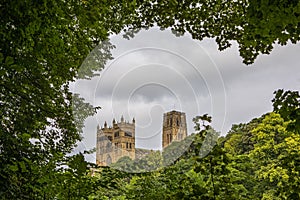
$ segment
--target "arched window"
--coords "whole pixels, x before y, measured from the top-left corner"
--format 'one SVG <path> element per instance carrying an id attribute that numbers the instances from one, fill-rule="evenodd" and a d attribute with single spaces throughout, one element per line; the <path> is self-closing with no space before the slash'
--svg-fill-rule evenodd
<path id="1" fill-rule="evenodd" d="M 114 137 L 119 137 L 119 131 L 118 131 L 114 133 Z"/>

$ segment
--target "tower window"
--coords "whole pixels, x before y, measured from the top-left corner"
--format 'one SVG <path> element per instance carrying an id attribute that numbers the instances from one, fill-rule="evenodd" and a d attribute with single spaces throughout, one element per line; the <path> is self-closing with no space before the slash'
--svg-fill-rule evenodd
<path id="1" fill-rule="evenodd" d="M 114 133 L 114 137 L 119 137 L 119 131 L 118 131 Z"/>
<path id="2" fill-rule="evenodd" d="M 130 137 L 132 137 L 132 133 L 128 131 L 125 131 L 125 136 Z"/>

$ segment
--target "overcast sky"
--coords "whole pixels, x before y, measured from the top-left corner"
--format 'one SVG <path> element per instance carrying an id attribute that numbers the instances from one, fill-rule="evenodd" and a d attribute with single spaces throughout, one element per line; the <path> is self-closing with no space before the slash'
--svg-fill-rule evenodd
<path id="1" fill-rule="evenodd" d="M 213 127 L 224 135 L 228 132 L 233 124 L 247 122 L 252 119 L 272 110 L 271 100 L 274 91 L 280 88 L 300 91 L 300 44 L 283 46 L 276 46 L 270 55 L 260 55 L 253 65 L 247 66 L 242 63 L 236 43 L 230 48 L 220 52 L 214 40 L 195 41 L 188 35 L 177 37 L 169 31 L 161 31 L 155 28 L 138 33 L 133 39 L 127 40 L 120 35 L 111 37 L 111 41 L 116 47 L 112 52 L 114 57 L 100 73 L 100 76 L 88 81 L 77 81 L 73 87 L 73 91 L 81 94 L 88 102 L 102 107 L 96 116 L 87 119 L 83 135 L 84 139 L 78 146 L 77 151 L 95 147 L 96 141 L 96 125 L 103 126 L 105 120 L 110 125 L 114 117 L 119 122 L 123 114 L 126 121 L 131 121 L 134 116 L 136 120 L 136 147 L 151 149 L 161 149 L 161 134 L 163 113 L 173 110 L 185 111 L 187 117 L 188 133 L 193 133 L 192 117 L 207 113 L 213 117 Z M 88 161 L 95 161 L 95 156 L 90 154 Z"/>

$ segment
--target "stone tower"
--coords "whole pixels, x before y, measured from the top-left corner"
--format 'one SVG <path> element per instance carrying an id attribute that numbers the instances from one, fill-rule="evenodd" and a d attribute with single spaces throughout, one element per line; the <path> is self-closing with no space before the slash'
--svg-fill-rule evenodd
<path id="1" fill-rule="evenodd" d="M 133 123 L 125 122 L 122 115 L 120 123 L 113 120 L 112 125 L 108 127 L 106 122 L 104 123 L 104 127 L 100 129 L 98 126 L 97 130 L 97 134 L 96 155 L 96 164 L 100 166 L 107 166 L 113 163 L 118 161 L 118 159 L 124 156 L 128 156 L 132 159 L 135 159 L 135 119 L 132 120 Z"/>
<path id="2" fill-rule="evenodd" d="M 185 114 L 185 113 L 173 110 L 167 113 L 164 113 L 163 120 L 163 129 L 162 147 L 164 148 L 168 146 L 172 141 L 180 141 L 184 139 L 187 135 L 186 115 Z"/>

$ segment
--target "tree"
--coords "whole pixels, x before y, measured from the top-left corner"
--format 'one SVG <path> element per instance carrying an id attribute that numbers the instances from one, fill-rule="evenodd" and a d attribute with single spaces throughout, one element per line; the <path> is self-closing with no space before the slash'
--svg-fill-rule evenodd
<path id="1" fill-rule="evenodd" d="M 81 138 L 80 134 L 84 119 L 94 113 L 94 108 L 77 95 L 73 95 L 69 90 L 69 82 L 76 78 L 88 78 L 94 75 L 94 70 L 100 70 L 111 56 L 110 51 L 112 45 L 106 45 L 102 50 L 101 59 L 95 64 L 89 62 L 89 67 L 79 72 L 81 64 L 89 52 L 101 41 L 105 41 L 111 32 L 119 33 L 125 25 L 135 7 L 128 1 L 119 6 L 115 2 L 89 1 L 76 1 L 70 2 L 55 0 L 47 0 L 42 2 L 30 1 L 5 1 L 0 2 L 0 21 L 2 25 L 0 29 L 1 38 L 0 47 L 0 119 L 0 194 L 2 198 L 25 199 L 38 198 L 50 185 L 38 183 L 53 183 L 60 167 L 65 161 L 67 153 L 70 153 L 76 144 Z M 43 177 L 47 177 L 52 180 L 46 181 Z"/>
<path id="2" fill-rule="evenodd" d="M 256 142 L 254 149 L 249 153 L 255 165 L 255 173 L 256 177 L 260 183 L 257 186 L 256 191 L 261 194 L 260 198 L 265 199 L 300 199 L 299 192 L 300 178 L 299 180 L 300 166 L 300 136 L 294 132 L 287 131 L 287 127 L 291 121 L 284 121 L 279 114 L 271 113 L 266 115 L 261 124 L 253 130 L 254 138 L 253 138 Z"/>
<path id="3" fill-rule="evenodd" d="M 290 131 L 294 131 L 300 133 L 300 96 L 298 91 L 285 91 L 281 89 L 278 90 L 274 92 L 275 96 L 273 100 L 272 99 L 273 104 L 273 108 L 274 112 L 279 113 L 284 120 L 287 121 L 292 120 L 289 124 L 288 128 Z"/>
<path id="4" fill-rule="evenodd" d="M 142 199 L 140 200 L 147 199 L 167 199 L 168 193 L 167 185 L 162 181 L 163 177 L 162 175 L 161 177 L 160 171 L 156 171 L 150 173 L 137 175 L 135 176 L 131 179 L 129 184 L 125 186 L 125 193 L 126 199 Z"/>
<path id="5" fill-rule="evenodd" d="M 156 180 L 162 181 L 164 186 L 165 186 L 167 195 L 164 199 L 243 199 L 247 199 L 247 191 L 240 179 L 236 177 L 239 171 L 233 167 L 235 167 L 233 163 L 226 154 L 219 144 L 214 145 L 206 155 L 204 156 L 199 155 L 203 148 L 208 146 L 203 147 L 204 144 L 203 139 L 198 133 L 193 138 L 193 148 L 184 155 L 173 164 L 163 169 L 160 173 L 161 178 Z"/>
<path id="6" fill-rule="evenodd" d="M 247 123 L 233 124 L 232 127 L 224 139 L 223 144 L 225 151 L 231 154 L 236 155 L 248 154 L 252 149 L 253 151 L 255 141 L 252 140 L 253 137 L 252 130 L 257 127 L 258 124 L 260 124 L 265 115 L 260 116 L 262 117 L 252 119 L 251 121 Z"/>
<path id="7" fill-rule="evenodd" d="M 239 51 L 244 63 L 249 64 L 253 63 L 256 58 L 259 54 L 269 54 L 273 48 L 275 43 L 286 45 L 288 41 L 295 43 L 300 40 L 300 2 L 297 0 L 284 0 L 264 1 L 258 0 L 248 1 L 244 0 L 234 1 L 209 1 L 191 0 L 179 1 L 175 0 L 169 1 L 163 1 L 150 0 L 146 1 L 137 1 L 138 9 L 140 13 L 139 19 L 136 19 L 133 25 L 134 28 L 147 27 L 157 25 L 163 29 L 170 28 L 178 35 L 182 35 L 187 32 L 191 34 L 193 39 L 200 40 L 207 38 L 214 38 L 219 46 L 219 50 L 223 50 L 231 46 L 231 41 L 236 41 L 239 45 Z"/>
<path id="8" fill-rule="evenodd" d="M 86 67 L 81 65 L 88 53 L 100 43 L 107 40 L 109 35 L 119 33 L 123 30 L 128 31 L 125 36 L 132 36 L 139 28 L 147 28 L 156 25 L 162 28 L 171 28 L 175 34 L 180 35 L 189 32 L 194 39 L 215 38 L 220 50 L 227 48 L 232 40 L 239 42 L 240 53 L 246 64 L 252 63 L 259 53 L 270 53 L 274 43 L 278 42 L 283 45 L 289 40 L 294 43 L 299 42 L 299 1 L 275 1 L 266 3 L 262 1 L 232 1 L 225 3 L 221 1 L 158 1 L 154 0 L 138 1 L 75 1 L 45 0 L 41 2 L 31 1 L 14 1 L 2 0 L 0 6 L 0 39 L 0 138 L 0 195 L 4 198 L 36 198 L 43 195 L 51 183 L 55 182 L 58 170 L 65 162 L 66 156 L 81 138 L 80 134 L 84 119 L 95 112 L 94 108 L 77 95 L 73 95 L 69 90 L 69 82 L 79 78 L 91 78 L 96 70 L 102 69 L 107 60 L 111 58 L 110 50 L 114 47 L 108 43 L 103 43 L 101 47 L 95 50 L 101 52 L 100 58 L 86 60 Z M 49 177 L 48 181 L 42 177 Z"/>
<path id="9" fill-rule="evenodd" d="M 259 181 L 255 177 L 255 165 L 252 160 L 249 156 L 249 153 L 253 150 L 255 145 L 257 141 L 253 139 L 254 137 L 252 130 L 258 126 L 262 121 L 265 115 L 261 116 L 262 117 L 252 119 L 250 122 L 246 123 L 234 124 L 231 129 L 225 137 L 220 139 L 220 145 L 230 160 L 228 167 L 231 172 L 230 174 L 233 182 L 238 185 L 242 186 L 244 189 L 244 196 L 247 199 L 260 199 L 260 194 L 256 189 L 257 185 L 260 185 Z"/>
<path id="10" fill-rule="evenodd" d="M 187 151 L 190 147 L 194 139 L 195 134 L 192 134 L 188 136 L 181 141 L 174 141 L 169 145 L 165 148 L 164 148 L 162 152 L 163 162 L 163 167 L 168 166 L 173 164 L 177 161 L 184 155 L 185 155 Z"/>
<path id="11" fill-rule="evenodd" d="M 234 169 L 231 159 L 227 156 L 221 145 L 217 141 L 218 133 L 213 130 L 209 124 L 212 118 L 207 115 L 199 116 L 194 118 L 196 133 L 191 137 L 193 140 L 186 153 L 181 156 L 174 164 L 168 167 L 161 173 L 164 178 L 162 179 L 165 183 L 168 190 L 168 194 L 167 199 L 229 199 L 227 198 L 236 199 L 245 199 L 247 196 L 247 191 L 240 180 L 235 177 L 238 171 L 237 169 Z M 178 145 L 180 147 L 180 143 L 185 141 L 181 141 Z"/>

